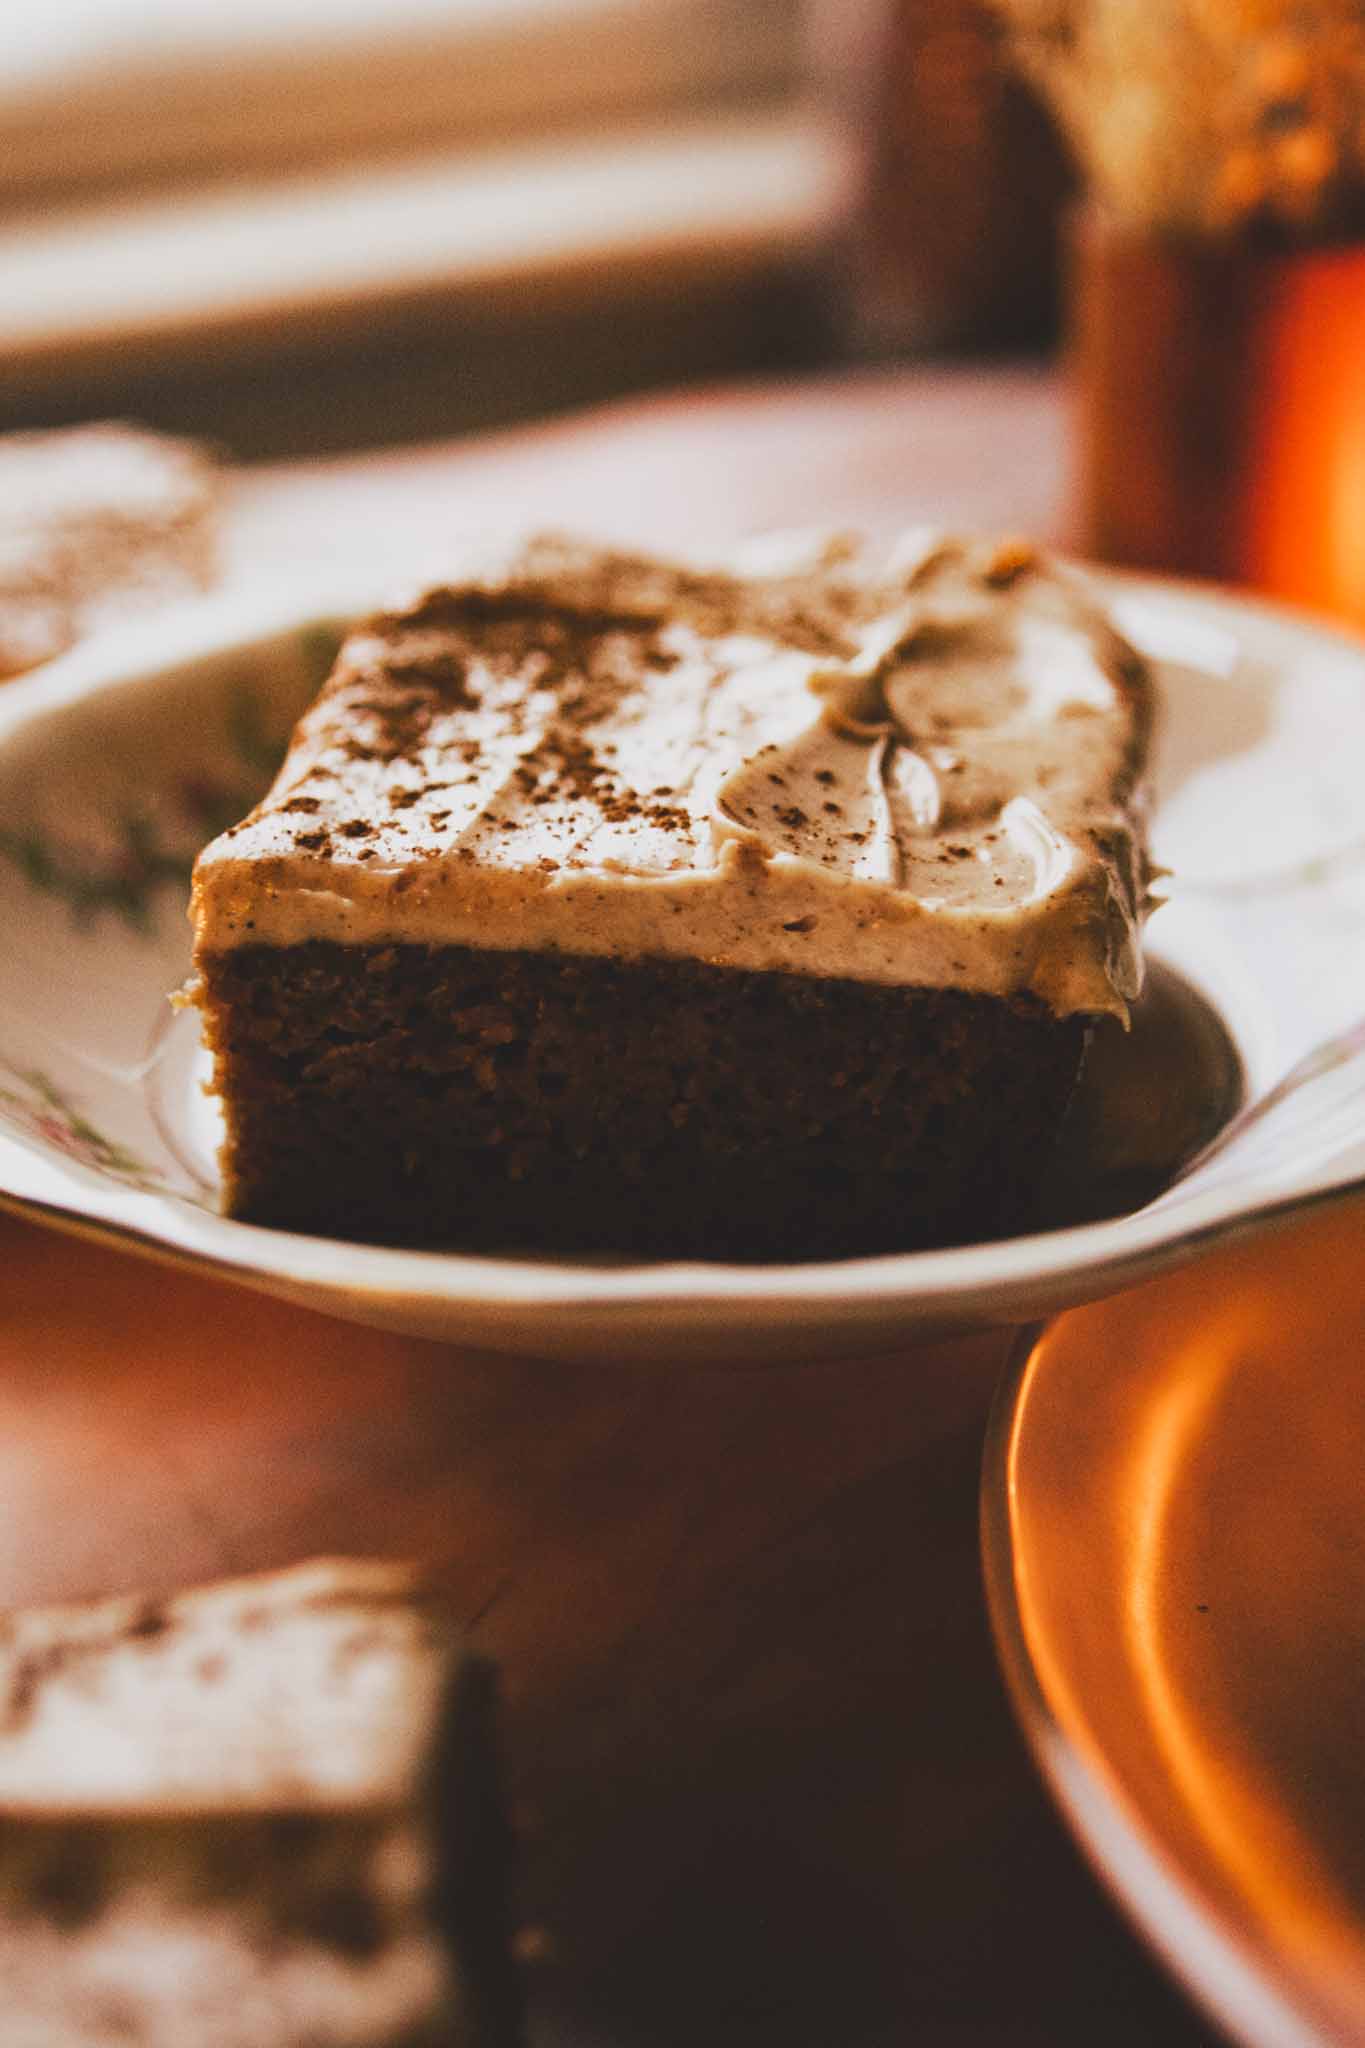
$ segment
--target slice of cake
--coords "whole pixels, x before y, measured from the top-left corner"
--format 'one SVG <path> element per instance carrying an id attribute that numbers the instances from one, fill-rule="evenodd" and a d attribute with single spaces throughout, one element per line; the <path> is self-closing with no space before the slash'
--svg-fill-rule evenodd
<path id="1" fill-rule="evenodd" d="M 113 422 L 84 427 L 0 436 L 0 680 L 8 679 L 60 654 L 86 634 L 209 586 L 214 572 L 218 471 L 207 450 L 194 443 Z"/>
<path id="2" fill-rule="evenodd" d="M 0 1629 L 0 2036 L 29 2048 L 265 2048 L 469 2048 L 516 2038 L 499 1919 L 500 1847 L 490 1736 L 491 1682 L 486 1667 L 465 1656 L 441 1606 L 402 1567 L 325 1562 L 154 1602 L 132 1599 L 7 1615 Z"/>
<path id="3" fill-rule="evenodd" d="M 1074 578 L 1022 548 L 913 536 L 881 558 L 839 541 L 806 558 L 706 571 L 554 541 L 540 541 L 353 632 L 265 802 L 200 856 L 194 892 L 197 985 L 228 1128 L 223 1163 L 229 1212 L 259 1222 L 362 1239 L 445 1245 L 768 1259 L 855 1254 L 984 1238 L 1017 1221 L 1075 1087 L 1091 1025 L 1136 993 L 1144 870 L 1139 813 L 1152 699 L 1144 669 Z"/>

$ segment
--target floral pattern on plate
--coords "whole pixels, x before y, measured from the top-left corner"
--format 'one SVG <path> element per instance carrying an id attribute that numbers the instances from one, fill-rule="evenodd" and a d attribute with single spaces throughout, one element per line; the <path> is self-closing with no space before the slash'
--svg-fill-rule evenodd
<path id="1" fill-rule="evenodd" d="M 101 1132 L 65 1090 L 40 1069 L 20 1070 L 0 1056 L 0 1120 L 24 1136 L 51 1147 L 80 1164 L 135 1188 L 150 1189 L 162 1186 L 162 1177 L 144 1164 L 129 1149 Z"/>

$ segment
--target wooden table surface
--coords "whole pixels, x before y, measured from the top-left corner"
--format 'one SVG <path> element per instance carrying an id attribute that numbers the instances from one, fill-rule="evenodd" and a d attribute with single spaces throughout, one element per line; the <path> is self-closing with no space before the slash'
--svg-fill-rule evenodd
<path id="1" fill-rule="evenodd" d="M 176 1584 L 329 1551 L 419 1555 L 437 1566 L 506 1680 L 508 1768 L 523 1837 L 521 1907 L 532 1928 L 533 2038 L 540 2048 L 863 2048 L 864 2043 L 1185 2045 L 1211 2038 L 1127 1933 L 1055 1820 L 1024 1753 L 994 1668 L 978 1575 L 977 1478 L 982 1421 L 1009 1332 L 836 1365 L 686 1370 L 516 1361 L 363 1330 L 0 1217 L 0 1600 L 16 1602 Z M 661 541 L 831 519 L 887 526 L 931 515 L 1054 534 L 1066 526 L 1057 390 L 1035 373 L 929 373 L 690 397 L 491 441 L 244 477 L 231 514 L 230 577 L 417 562 L 453 530 L 530 519 Z"/>

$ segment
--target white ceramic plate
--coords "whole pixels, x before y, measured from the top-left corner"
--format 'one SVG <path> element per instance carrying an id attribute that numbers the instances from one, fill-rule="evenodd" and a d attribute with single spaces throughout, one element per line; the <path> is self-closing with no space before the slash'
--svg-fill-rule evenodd
<path id="1" fill-rule="evenodd" d="M 1234 2039 L 1262 2048 L 1314 2048 L 1365 2041 L 1365 1778 L 1359 1758 L 1365 1699 L 1360 1617 L 1365 1606 L 1365 1268 L 1365 1202 L 1357 1198 L 1249 1246 L 1225 1249 L 1185 1271 L 1063 1316 L 1020 1352 L 995 1406 L 983 1475 L 983 1538 L 993 1624 L 1015 1702 L 1041 1768 L 1095 1866 L 1166 1961 Z"/>
<path id="2" fill-rule="evenodd" d="M 195 849 L 260 791 L 336 640 L 336 623 L 279 596 L 214 600 L 81 650 L 0 694 L 0 1199 L 31 1214 L 196 1265 L 355 1320 L 514 1351 L 582 1357 L 781 1359 L 866 1350 L 978 1320 L 1022 1321 L 1121 1287 L 1222 1234 L 1365 1177 L 1365 1096 L 1347 1062 L 1292 1095 L 1277 1114 L 1136 1214 L 950 1251 L 801 1266 L 613 1265 L 391 1251 L 261 1230 L 219 1216 L 211 1107 L 203 1100 L 195 1015 L 173 1016 L 166 999 L 187 971 L 186 880 Z M 1110 591 L 1124 630 L 1158 662 L 1167 714 L 1159 759 L 1155 852 L 1179 877 L 1150 928 L 1150 951 L 1220 1017 L 1254 1095 L 1273 1085 L 1313 1045 L 1365 1013 L 1365 819 L 1358 779 L 1365 748 L 1365 651 L 1343 636 L 1257 605 L 1169 586 L 1123 581 Z M 1142 1031 L 1120 1055 L 1119 1103 L 1151 1098 L 1138 1121 L 1159 1124 L 1175 1069 L 1147 1072 Z"/>

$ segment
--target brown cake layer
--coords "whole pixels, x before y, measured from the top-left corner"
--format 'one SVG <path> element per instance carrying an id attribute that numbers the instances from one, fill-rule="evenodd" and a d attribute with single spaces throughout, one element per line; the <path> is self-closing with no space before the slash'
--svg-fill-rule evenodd
<path id="1" fill-rule="evenodd" d="M 725 968 L 678 960 L 623 960 L 419 945 L 351 946 L 318 940 L 292 947 L 246 946 L 200 957 L 206 1029 L 229 1119 L 229 1211 L 249 1221 L 366 1241 L 753 1260 L 857 1255 L 979 1240 L 1019 1225 L 1079 1075 L 1091 1020 L 1056 1017 L 1037 1001 Z"/>

